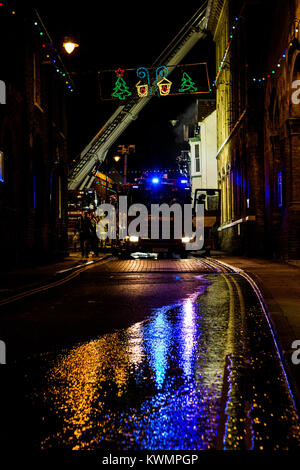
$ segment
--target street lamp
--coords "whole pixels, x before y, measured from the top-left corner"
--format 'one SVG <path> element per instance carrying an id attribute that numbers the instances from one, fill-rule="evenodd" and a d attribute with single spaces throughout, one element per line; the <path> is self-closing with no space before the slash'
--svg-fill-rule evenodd
<path id="1" fill-rule="evenodd" d="M 68 54 L 72 54 L 76 47 L 79 47 L 79 44 L 75 42 L 70 38 L 69 37 L 65 37 L 64 39 L 63 46 L 65 50 Z"/>
<path id="2" fill-rule="evenodd" d="M 129 146 L 122 145 L 118 145 L 118 152 L 124 155 L 124 184 L 128 183 L 127 182 L 127 158 L 130 151 L 134 152 L 135 150 L 135 145 L 127 145 Z M 117 155 L 114 156 L 115 161 L 117 162 L 120 160 L 121 156 L 117 154 Z"/>

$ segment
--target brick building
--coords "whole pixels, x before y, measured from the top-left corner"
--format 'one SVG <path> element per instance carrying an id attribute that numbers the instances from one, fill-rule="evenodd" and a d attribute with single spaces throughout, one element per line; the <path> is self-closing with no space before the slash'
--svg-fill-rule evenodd
<path id="1" fill-rule="evenodd" d="M 207 25 L 216 44 L 216 76 L 218 181 L 222 192 L 222 222 L 219 233 L 222 247 L 230 252 L 295 259 L 300 259 L 300 205 L 299 122 L 299 106 L 291 103 L 292 83 L 297 80 L 300 65 L 298 23 L 300 4 L 298 0 L 285 1 L 279 0 L 208 0 Z"/>
<path id="2" fill-rule="evenodd" d="M 300 259 L 300 103 L 298 99 L 300 84 L 295 82 L 300 79 L 300 36 L 299 32 L 300 0 L 295 0 L 287 2 L 277 1 L 272 2 L 272 8 L 269 12 L 272 26 L 269 31 L 268 52 L 266 63 L 268 73 L 274 77 L 265 81 L 265 117 L 264 121 L 265 179 L 266 229 L 267 237 L 271 243 L 270 248 L 276 257 L 294 259 Z M 271 73 L 277 69 L 276 73 Z"/>
<path id="3" fill-rule="evenodd" d="M 66 211 L 67 181 L 66 99 L 70 91 L 65 79 L 67 74 L 42 21 L 37 12 L 29 8 L 24 7 L 15 11 L 4 7 L 0 11 L 0 40 L 2 45 L 1 56 L 1 78 L 6 84 L 6 104 L 0 104 L 0 147 L 1 155 L 0 202 L 0 234 L 1 266 L 21 265 L 53 259 L 65 253 L 67 248 L 67 215 Z"/>

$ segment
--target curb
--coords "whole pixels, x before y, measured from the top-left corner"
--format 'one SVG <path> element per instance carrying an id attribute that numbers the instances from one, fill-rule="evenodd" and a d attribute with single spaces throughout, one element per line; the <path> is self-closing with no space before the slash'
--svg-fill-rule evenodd
<path id="1" fill-rule="evenodd" d="M 243 276 L 248 281 L 258 298 L 270 328 L 274 341 L 275 346 L 281 363 L 282 368 L 290 394 L 299 417 L 300 417 L 300 384 L 299 379 L 297 380 L 296 373 L 293 373 L 293 366 L 290 365 L 290 360 L 288 356 L 289 351 L 284 348 L 278 329 L 272 317 L 272 311 L 275 310 L 270 307 L 270 302 L 268 302 L 263 294 L 267 289 L 260 278 L 253 273 L 223 262 L 218 260 L 217 263 L 219 263 L 225 267 L 231 268 L 235 272 Z M 285 318 L 283 311 L 277 306 L 280 311 L 283 318 Z M 268 298 L 272 299 L 273 297 L 269 294 Z M 277 304 L 274 298 L 274 301 Z"/>
<path id="2" fill-rule="evenodd" d="M 36 283 L 18 288 L 12 291 L 11 290 L 11 295 L 4 297 L 0 299 L 0 307 L 18 300 L 31 295 L 47 290 L 70 280 L 74 278 L 76 274 L 94 266 L 95 265 L 110 258 L 111 258 L 111 254 L 108 254 L 97 260 L 90 261 L 83 264 L 76 265 L 61 271 L 55 272 L 49 279 L 39 283 Z M 66 274 L 64 277 L 64 272 Z"/>

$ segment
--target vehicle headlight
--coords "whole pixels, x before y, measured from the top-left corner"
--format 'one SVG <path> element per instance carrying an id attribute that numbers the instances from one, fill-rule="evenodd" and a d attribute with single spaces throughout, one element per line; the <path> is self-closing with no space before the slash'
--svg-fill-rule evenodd
<path id="1" fill-rule="evenodd" d="M 190 242 L 192 239 L 193 238 L 187 237 L 182 237 L 182 243 L 186 243 L 185 244 Z"/>
<path id="2" fill-rule="evenodd" d="M 134 242 L 135 243 L 139 241 L 139 237 L 137 236 L 130 236 L 129 239 L 130 242 Z"/>

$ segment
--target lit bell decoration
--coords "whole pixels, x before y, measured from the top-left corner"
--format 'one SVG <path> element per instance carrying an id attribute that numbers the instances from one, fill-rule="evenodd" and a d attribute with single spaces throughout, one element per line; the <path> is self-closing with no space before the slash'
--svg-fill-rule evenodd
<path id="1" fill-rule="evenodd" d="M 141 82 L 139 81 L 136 85 L 138 96 L 142 98 L 145 97 L 147 97 L 149 94 L 149 88 L 148 84 L 140 84 Z"/>
<path id="2" fill-rule="evenodd" d="M 156 83 L 159 91 L 160 96 L 165 96 L 169 94 L 171 89 L 172 82 L 166 78 L 164 77 L 163 79 Z"/>

